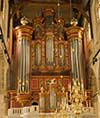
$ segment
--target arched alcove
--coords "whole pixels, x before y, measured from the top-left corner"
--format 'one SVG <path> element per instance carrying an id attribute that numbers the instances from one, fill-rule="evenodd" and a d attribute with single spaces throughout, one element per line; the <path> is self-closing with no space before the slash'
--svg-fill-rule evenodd
<path id="1" fill-rule="evenodd" d="M 32 105 L 34 109 L 34 111 L 38 111 L 38 102 L 34 101 L 33 103 L 32 101 Z"/>
<path id="2" fill-rule="evenodd" d="M 32 102 L 33 107 L 34 106 L 37 106 L 39 104 L 36 102 Z"/>

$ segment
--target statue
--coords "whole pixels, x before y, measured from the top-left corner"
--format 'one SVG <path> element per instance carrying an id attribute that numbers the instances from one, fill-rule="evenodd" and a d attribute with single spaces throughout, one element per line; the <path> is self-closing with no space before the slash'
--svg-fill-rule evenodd
<path id="1" fill-rule="evenodd" d="M 20 22 L 21 22 L 22 25 L 27 25 L 29 23 L 29 19 L 24 16 L 25 17 L 22 17 Z"/>
<path id="2" fill-rule="evenodd" d="M 65 88 L 63 86 L 62 88 L 62 92 L 64 93 L 65 92 Z"/>
<path id="3" fill-rule="evenodd" d="M 44 91 L 43 85 L 40 89 L 41 93 L 45 92 Z"/>

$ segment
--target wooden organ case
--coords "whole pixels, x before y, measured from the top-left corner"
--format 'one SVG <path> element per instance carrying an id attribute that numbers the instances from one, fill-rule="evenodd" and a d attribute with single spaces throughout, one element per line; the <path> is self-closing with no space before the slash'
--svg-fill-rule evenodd
<path id="1" fill-rule="evenodd" d="M 64 22 L 63 18 L 56 18 L 55 15 L 56 15 L 54 10 L 52 9 L 45 9 L 42 14 L 42 17 L 38 17 L 32 20 L 32 26 L 28 25 L 28 21 L 24 19 L 21 21 L 22 25 L 15 28 L 14 31 L 16 39 L 16 44 L 17 74 L 17 90 L 14 92 L 10 92 L 10 107 L 24 106 L 31 105 L 35 103 L 39 104 L 40 96 L 44 95 L 44 92 L 40 95 L 40 90 L 45 89 L 46 92 L 50 91 L 51 99 L 53 93 L 52 88 L 55 91 L 54 89 L 56 89 L 56 95 L 58 99 L 59 100 L 61 96 L 65 97 L 65 95 L 61 93 L 63 87 L 65 92 L 72 88 L 71 87 L 72 79 L 77 79 L 81 80 L 80 85 L 82 82 L 82 78 L 79 69 L 82 73 L 80 57 L 78 50 L 81 50 L 80 46 L 77 48 L 80 43 L 81 45 L 82 33 L 82 29 L 77 26 L 73 26 L 69 28 L 65 28 L 64 26 Z M 80 34 L 81 38 L 77 38 L 80 30 Z M 53 80 L 54 84 L 50 85 Z M 47 94 L 46 98 L 50 99 Z M 56 105 L 55 108 L 50 110 L 56 110 Z M 73 27 L 76 29 L 77 30 L 73 30 Z M 50 103 L 46 102 L 45 105 L 48 103 L 49 104 Z M 57 105 L 57 100 L 56 103 Z M 49 110 L 51 109 L 46 109 Z"/>
<path id="2" fill-rule="evenodd" d="M 68 42 L 66 38 L 65 39 L 64 25 L 64 21 L 62 18 L 56 19 L 55 16 L 55 11 L 52 9 L 47 9 L 43 11 L 43 18 L 38 17 L 33 21 L 34 23 L 34 37 L 31 44 L 31 71 L 30 88 L 32 92 L 33 90 L 33 95 L 35 100 L 38 101 L 38 92 L 39 92 L 41 87 L 43 87 L 48 90 L 48 86 L 51 80 L 54 79 L 55 79 L 57 87 L 59 90 L 63 85 L 67 90 L 68 84 L 69 82 L 70 84 L 71 76 L 71 71 L 70 52 L 70 47 Z"/>

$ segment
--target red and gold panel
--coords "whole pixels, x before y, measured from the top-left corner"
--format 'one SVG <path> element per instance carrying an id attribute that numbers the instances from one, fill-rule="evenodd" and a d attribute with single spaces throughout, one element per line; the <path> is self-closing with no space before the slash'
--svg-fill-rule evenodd
<path id="1" fill-rule="evenodd" d="M 46 89 L 48 89 L 48 87 L 52 80 L 54 80 L 55 84 L 58 89 L 62 89 L 60 88 L 64 86 L 66 90 L 68 89 L 68 85 L 71 81 L 71 77 L 69 76 L 35 76 L 31 78 L 30 83 L 30 87 L 31 91 L 36 91 L 34 90 L 40 91 L 40 88 L 43 87 Z"/>
<path id="2" fill-rule="evenodd" d="M 38 90 L 39 88 L 39 84 L 38 79 L 32 79 L 30 85 L 31 90 Z"/>
<path id="3" fill-rule="evenodd" d="M 67 88 L 68 88 L 68 81 L 65 77 L 62 81 L 62 85 Z"/>

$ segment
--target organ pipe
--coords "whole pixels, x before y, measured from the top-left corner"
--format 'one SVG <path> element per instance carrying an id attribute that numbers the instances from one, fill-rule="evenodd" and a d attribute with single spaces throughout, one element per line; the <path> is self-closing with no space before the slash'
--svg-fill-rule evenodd
<path id="1" fill-rule="evenodd" d="M 19 26 L 15 28 L 15 32 L 17 43 L 17 55 L 16 53 L 17 57 L 17 62 L 18 72 L 17 76 L 18 82 L 17 89 L 18 93 L 25 93 L 29 92 L 29 81 L 30 73 L 29 75 L 30 71 L 30 50 L 32 35 L 33 31 L 32 27 L 25 24 L 20 26 Z"/>
<path id="2" fill-rule="evenodd" d="M 83 32 L 83 28 L 82 28 L 76 25 L 78 24 L 74 23 L 73 24 L 71 27 L 67 28 L 66 29 L 67 38 L 68 38 L 70 45 L 71 51 L 71 55 L 72 69 L 72 75 L 73 81 L 76 80 L 78 80 L 80 84 L 80 89 L 82 89 L 83 85 L 83 70 L 82 66 L 83 62 L 82 55 L 83 51 L 82 53 L 82 40 Z"/>

